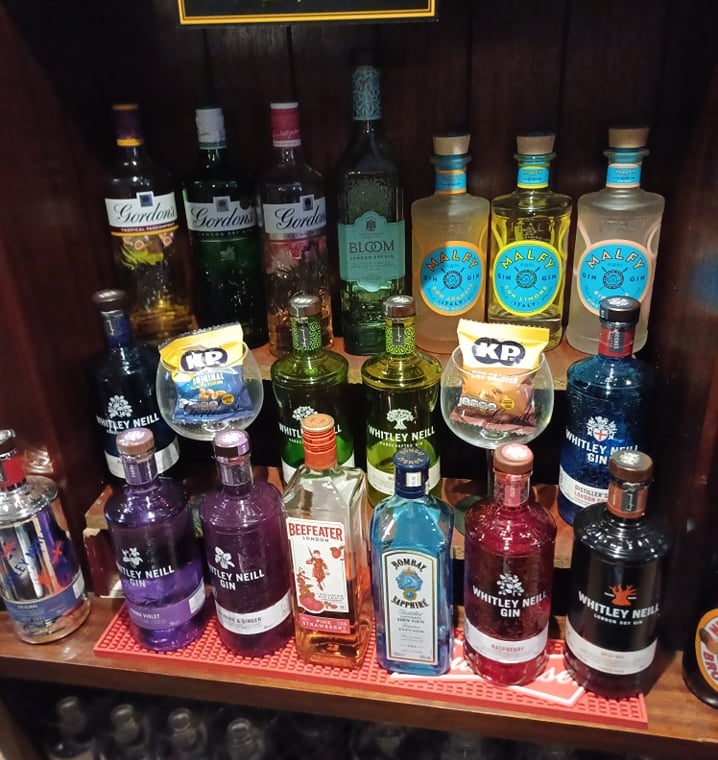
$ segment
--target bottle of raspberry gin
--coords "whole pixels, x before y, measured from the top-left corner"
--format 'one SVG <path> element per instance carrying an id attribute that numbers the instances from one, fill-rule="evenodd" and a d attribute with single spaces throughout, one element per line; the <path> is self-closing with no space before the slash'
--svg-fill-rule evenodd
<path id="1" fill-rule="evenodd" d="M 464 590 L 465 618 L 464 655 L 474 671 L 489 680 L 502 685 L 521 684 L 535 680 L 545 665 L 551 602 L 556 525 L 553 516 L 535 502 L 529 487 L 534 455 L 526 445 L 506 444 L 496 450 L 494 457 L 494 497 L 477 503 L 467 511 L 465 521 L 465 567 Z"/>

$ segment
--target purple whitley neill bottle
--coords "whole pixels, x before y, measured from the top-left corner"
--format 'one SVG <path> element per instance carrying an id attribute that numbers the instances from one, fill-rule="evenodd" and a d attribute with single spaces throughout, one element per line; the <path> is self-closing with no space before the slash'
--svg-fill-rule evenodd
<path id="1" fill-rule="evenodd" d="M 262 481 L 254 482 L 250 458 L 250 443 L 246 432 L 238 430 L 223 430 L 214 438 L 214 451 L 222 486 L 206 495 L 200 509 L 206 556 L 211 576 L 221 639 L 228 648 L 244 656 L 262 656 L 278 649 L 288 641 L 294 630 L 290 598 L 288 552 L 284 530 L 280 492 L 272 485 Z"/>
<path id="2" fill-rule="evenodd" d="M 134 636 L 141 645 L 153 650 L 173 650 L 187 645 L 201 634 L 205 621 L 203 613 L 205 593 L 199 545 L 195 536 L 192 517 L 186 493 L 179 483 L 167 477 L 158 477 L 152 432 L 146 428 L 135 428 L 119 433 L 116 440 L 127 483 L 108 499 L 105 510 L 117 566 Z"/>

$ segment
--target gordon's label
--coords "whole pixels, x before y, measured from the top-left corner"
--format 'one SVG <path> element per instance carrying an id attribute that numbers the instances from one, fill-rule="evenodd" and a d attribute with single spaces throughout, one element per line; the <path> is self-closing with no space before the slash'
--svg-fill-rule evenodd
<path id="1" fill-rule="evenodd" d="M 343 281 L 358 282 L 365 290 L 376 291 L 387 281 L 403 277 L 405 273 L 404 237 L 404 221 L 390 222 L 376 212 L 370 211 L 362 215 L 352 224 L 338 224 L 339 266 L 340 276 Z"/>
<path id="2" fill-rule="evenodd" d="M 317 198 L 312 194 L 301 197 L 297 203 L 275 204 L 263 204 L 264 229 L 267 234 L 283 236 L 287 235 L 300 236 L 322 232 L 326 225 L 326 202 L 324 197 Z"/>
<path id="3" fill-rule="evenodd" d="M 157 196 L 152 191 L 142 191 L 137 193 L 135 199 L 105 199 L 108 221 L 113 235 L 120 236 L 129 233 L 139 233 L 168 231 L 176 229 L 178 216 L 174 192 Z"/>
<path id="4" fill-rule="evenodd" d="M 481 253 L 477 247 L 465 241 L 448 241 L 441 247 L 433 250 L 424 257 L 420 271 L 420 291 L 422 299 L 431 310 L 439 314 L 450 316 L 456 316 L 466 313 L 476 304 L 482 294 L 484 282 L 484 267 Z"/>
<path id="5" fill-rule="evenodd" d="M 514 242 L 501 248 L 494 259 L 492 270 L 492 285 L 494 294 L 501 307 L 510 313 L 526 317 L 537 315 L 550 306 L 556 297 L 563 280 L 563 264 L 561 256 L 556 248 L 544 242 L 533 240 L 522 242 Z"/>
<path id="6" fill-rule="evenodd" d="M 695 645 L 696 659 L 701 673 L 705 681 L 713 690 L 718 691 L 718 609 L 711 609 L 702 616 L 696 628 Z"/>
<path id="7" fill-rule="evenodd" d="M 217 196 L 209 203 L 188 202 L 185 198 L 185 208 L 188 227 L 190 231 L 200 234 L 209 238 L 220 237 L 243 230 L 250 230 L 257 226 L 257 216 L 255 207 L 251 205 L 246 208 L 242 207 L 239 201 L 233 201 L 229 196 Z"/>

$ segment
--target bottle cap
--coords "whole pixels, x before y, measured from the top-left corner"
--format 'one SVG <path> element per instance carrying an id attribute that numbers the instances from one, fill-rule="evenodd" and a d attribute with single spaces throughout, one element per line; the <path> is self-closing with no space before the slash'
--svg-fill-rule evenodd
<path id="1" fill-rule="evenodd" d="M 0 431 L 0 456 L 6 455 L 16 451 L 16 435 L 14 429 L 4 429 Z"/>
<path id="2" fill-rule="evenodd" d="M 444 133 L 433 136 L 433 143 L 434 153 L 440 156 L 463 155 L 468 155 L 471 135 L 467 133 Z"/>
<path id="3" fill-rule="evenodd" d="M 545 155 L 553 152 L 555 140 L 555 133 L 551 132 L 538 132 L 534 133 L 519 134 L 516 138 L 517 152 L 523 155 Z"/>
<path id="4" fill-rule="evenodd" d="M 141 727 L 136 710 L 132 704 L 120 704 L 111 711 L 110 720 L 112 727 L 112 735 L 116 742 L 123 745 L 131 743 L 137 739 L 141 733 Z"/>
<path id="5" fill-rule="evenodd" d="M 617 479 L 627 482 L 636 483 L 644 483 L 651 480 L 653 472 L 653 462 L 650 456 L 640 451 L 632 450 L 621 450 L 613 452 L 609 460 L 609 471 L 611 475 Z"/>
<path id="6" fill-rule="evenodd" d="M 302 441 L 305 455 L 305 465 L 311 469 L 322 470 L 330 468 L 337 463 L 335 423 L 332 416 L 325 414 L 311 414 L 301 420 Z"/>
<path id="7" fill-rule="evenodd" d="M 76 735 L 83 731 L 87 725 L 87 718 L 79 698 L 75 696 L 69 696 L 60 700 L 57 704 L 55 709 L 60 727 L 62 732 L 71 735 Z"/>
<path id="8" fill-rule="evenodd" d="M 290 317 L 298 318 L 319 315 L 321 312 L 321 303 L 319 297 L 315 295 L 299 294 L 291 297 L 289 301 L 289 311 Z"/>
<path id="9" fill-rule="evenodd" d="M 233 458 L 245 455 L 250 452 L 250 443 L 248 434 L 244 430 L 228 429 L 217 432 L 213 442 L 214 453 L 216 457 Z"/>
<path id="10" fill-rule="evenodd" d="M 639 301 L 631 297 L 625 296 L 613 296 L 600 300 L 599 317 L 601 321 L 634 324 L 638 323 L 641 305 Z"/>
<path id="11" fill-rule="evenodd" d="M 608 138 L 609 147 L 616 148 L 633 149 L 646 147 L 649 131 L 649 127 L 644 125 L 643 126 L 609 127 Z"/>
<path id="12" fill-rule="evenodd" d="M 413 297 L 408 295 L 395 295 L 387 298 L 383 301 L 383 312 L 385 317 L 392 318 L 411 317 L 416 315 L 416 305 Z"/>
<path id="13" fill-rule="evenodd" d="M 152 431 L 147 428 L 138 427 L 122 431 L 117 435 L 116 442 L 118 453 L 136 457 L 149 452 L 154 448 L 154 437 Z"/>
<path id="14" fill-rule="evenodd" d="M 193 716 L 190 710 L 186 708 L 177 708 L 170 713 L 167 720 L 167 724 L 170 732 L 170 741 L 175 749 L 187 749 L 192 748 L 197 741 L 198 737 L 198 733 Z"/>
<path id="15" fill-rule="evenodd" d="M 508 474 L 520 475 L 530 473 L 532 469 L 534 457 L 530 448 L 523 444 L 512 443 L 504 444 L 495 450 L 493 460 L 493 466 L 496 471 Z"/>
<path id="16" fill-rule="evenodd" d="M 427 453 L 415 447 L 401 448 L 394 454 L 393 459 L 395 470 L 395 494 L 407 498 L 417 498 L 423 496 L 426 492 L 426 486 L 428 479 L 430 459 Z"/>
<path id="17" fill-rule="evenodd" d="M 94 305 L 98 308 L 100 312 L 106 313 L 107 312 L 124 310 L 126 303 L 126 295 L 125 291 L 117 289 L 104 289 L 96 292 L 92 298 Z"/>
<path id="18" fill-rule="evenodd" d="M 256 739 L 252 724 L 247 718 L 236 718 L 227 725 L 226 732 L 226 746 L 229 748 L 239 748 L 246 745 L 250 746 L 254 745 Z"/>

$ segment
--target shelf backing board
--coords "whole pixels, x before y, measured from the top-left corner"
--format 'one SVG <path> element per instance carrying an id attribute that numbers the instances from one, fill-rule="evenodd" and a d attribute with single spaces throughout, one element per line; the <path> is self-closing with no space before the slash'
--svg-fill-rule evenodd
<path id="1" fill-rule="evenodd" d="M 352 670 L 309 664 L 298 658 L 293 641 L 275 653 L 261 658 L 242 657 L 229 651 L 220 640 L 214 612 L 201 637 L 185 648 L 171 652 L 154 652 L 141 647 L 130 634 L 128 611 L 124 603 L 96 642 L 93 651 L 99 657 L 155 663 L 162 669 L 171 663 L 204 672 L 215 670 L 247 677 L 276 678 L 284 682 L 295 681 L 306 686 L 347 687 L 364 691 L 367 696 L 372 692 L 441 702 L 456 706 L 515 712 L 591 724 L 644 730 L 649 723 L 643 695 L 620 700 L 605 699 L 585 691 L 569 678 L 563 667 L 563 641 L 549 640 L 550 663 L 540 678 L 524 687 L 504 687 L 496 686 L 473 674 L 462 656 L 461 631 L 457 631 L 457 639 L 451 673 L 440 677 L 422 678 L 398 676 L 381 668 L 376 661 L 374 636 L 361 668 Z"/>

